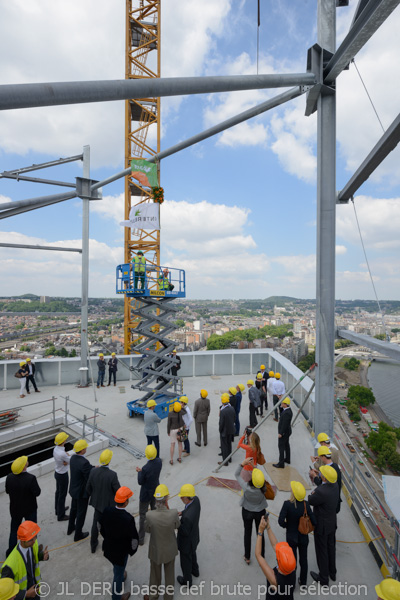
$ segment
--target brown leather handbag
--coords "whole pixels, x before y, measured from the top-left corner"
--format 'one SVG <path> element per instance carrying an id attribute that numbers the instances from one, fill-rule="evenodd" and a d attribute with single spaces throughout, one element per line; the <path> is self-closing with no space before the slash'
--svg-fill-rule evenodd
<path id="1" fill-rule="evenodd" d="M 314 531 L 314 526 L 311 522 L 310 518 L 308 515 L 306 506 L 306 502 L 304 500 L 304 512 L 303 516 L 300 517 L 298 527 L 298 531 L 302 534 L 307 535 Z"/>

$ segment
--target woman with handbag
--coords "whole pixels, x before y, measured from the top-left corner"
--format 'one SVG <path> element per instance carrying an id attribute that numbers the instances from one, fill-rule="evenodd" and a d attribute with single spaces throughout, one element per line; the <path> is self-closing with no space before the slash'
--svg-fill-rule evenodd
<path id="1" fill-rule="evenodd" d="M 244 481 L 249 482 L 252 477 L 252 470 L 259 464 L 265 464 L 265 459 L 260 447 L 260 439 L 257 433 L 252 433 L 251 428 L 246 428 L 245 432 L 238 442 L 238 446 L 246 451 L 246 458 L 252 458 L 253 460 L 251 464 L 245 466 L 241 472 L 241 476 Z"/>
<path id="2" fill-rule="evenodd" d="M 168 413 L 167 428 L 167 432 L 170 438 L 171 445 L 170 448 L 170 464 L 173 465 L 173 459 L 174 455 L 175 443 L 178 442 L 178 462 L 181 462 L 182 458 L 182 436 L 185 428 L 184 427 L 183 415 L 186 411 L 182 407 L 181 403 L 177 401 L 173 403 L 173 410 Z"/>
<path id="3" fill-rule="evenodd" d="M 252 474 L 251 481 L 247 482 L 241 477 L 241 472 L 244 467 L 252 464 L 253 459 L 251 457 L 245 459 L 242 464 L 239 464 L 235 472 L 235 476 L 243 491 L 243 496 L 241 497 L 240 504 L 242 507 L 242 515 L 244 526 L 244 561 L 250 565 L 251 545 L 252 529 L 253 521 L 257 532 L 261 519 L 266 513 L 266 509 L 268 505 L 265 495 L 266 489 L 264 473 L 259 469 L 253 469 Z M 262 556 L 264 556 L 265 543 L 263 536 L 262 543 Z"/>
<path id="4" fill-rule="evenodd" d="M 279 517 L 278 522 L 280 526 L 286 529 L 286 540 L 292 549 L 296 558 L 298 549 L 298 560 L 300 564 L 300 576 L 297 582 L 302 586 L 306 586 L 308 568 L 307 551 L 309 541 L 308 534 L 313 530 L 316 523 L 316 518 L 309 504 L 305 499 L 306 491 L 303 485 L 299 482 L 295 481 L 291 481 L 291 487 L 292 491 L 290 499 L 284 502 Z"/>
<path id="5" fill-rule="evenodd" d="M 27 377 L 29 374 L 29 370 L 26 364 L 26 361 L 21 361 L 20 364 L 20 369 L 16 372 L 15 377 L 19 378 L 20 384 L 20 398 L 24 398 L 25 397 L 26 387 Z"/>

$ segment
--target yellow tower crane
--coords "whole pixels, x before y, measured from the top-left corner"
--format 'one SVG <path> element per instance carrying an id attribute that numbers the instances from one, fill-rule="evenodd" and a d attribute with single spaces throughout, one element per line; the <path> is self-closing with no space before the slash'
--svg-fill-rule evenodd
<path id="1" fill-rule="evenodd" d="M 126 79 L 132 79 L 160 77 L 160 18 L 161 0 L 126 0 Z M 160 98 L 128 99 L 125 104 L 125 167 L 129 168 L 132 158 L 149 158 L 160 152 Z M 125 263 L 129 263 L 136 252 L 140 250 L 144 253 L 147 264 L 160 265 L 160 230 L 132 230 L 126 226 L 124 247 Z M 135 331 L 140 319 L 136 313 L 141 304 L 140 300 L 125 295 L 124 316 L 124 354 L 131 354 L 136 341 Z M 129 219 L 131 207 L 135 205 L 153 201 L 151 195 L 136 181 L 130 177 L 125 178 L 125 220 Z"/>

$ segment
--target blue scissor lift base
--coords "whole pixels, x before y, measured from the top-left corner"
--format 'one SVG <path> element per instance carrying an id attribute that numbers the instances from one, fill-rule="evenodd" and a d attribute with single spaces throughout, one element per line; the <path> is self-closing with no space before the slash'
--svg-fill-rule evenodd
<path id="1" fill-rule="evenodd" d="M 168 413 L 173 410 L 173 404 L 179 398 L 165 395 L 166 394 L 160 394 L 153 398 L 156 403 L 156 407 L 154 408 L 154 412 L 162 419 L 168 416 Z M 143 415 L 147 410 L 147 400 L 136 399 L 138 400 L 131 401 L 127 403 L 128 411 L 128 415 L 130 418 L 134 417 L 138 415 Z"/>

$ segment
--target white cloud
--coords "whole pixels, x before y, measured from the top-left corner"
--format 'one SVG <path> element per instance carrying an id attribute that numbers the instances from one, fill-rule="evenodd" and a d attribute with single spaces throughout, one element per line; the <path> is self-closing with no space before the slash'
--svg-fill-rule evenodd
<path id="1" fill-rule="evenodd" d="M 336 255 L 342 255 L 347 253 L 347 248 L 345 246 L 341 245 L 336 245 Z"/>

